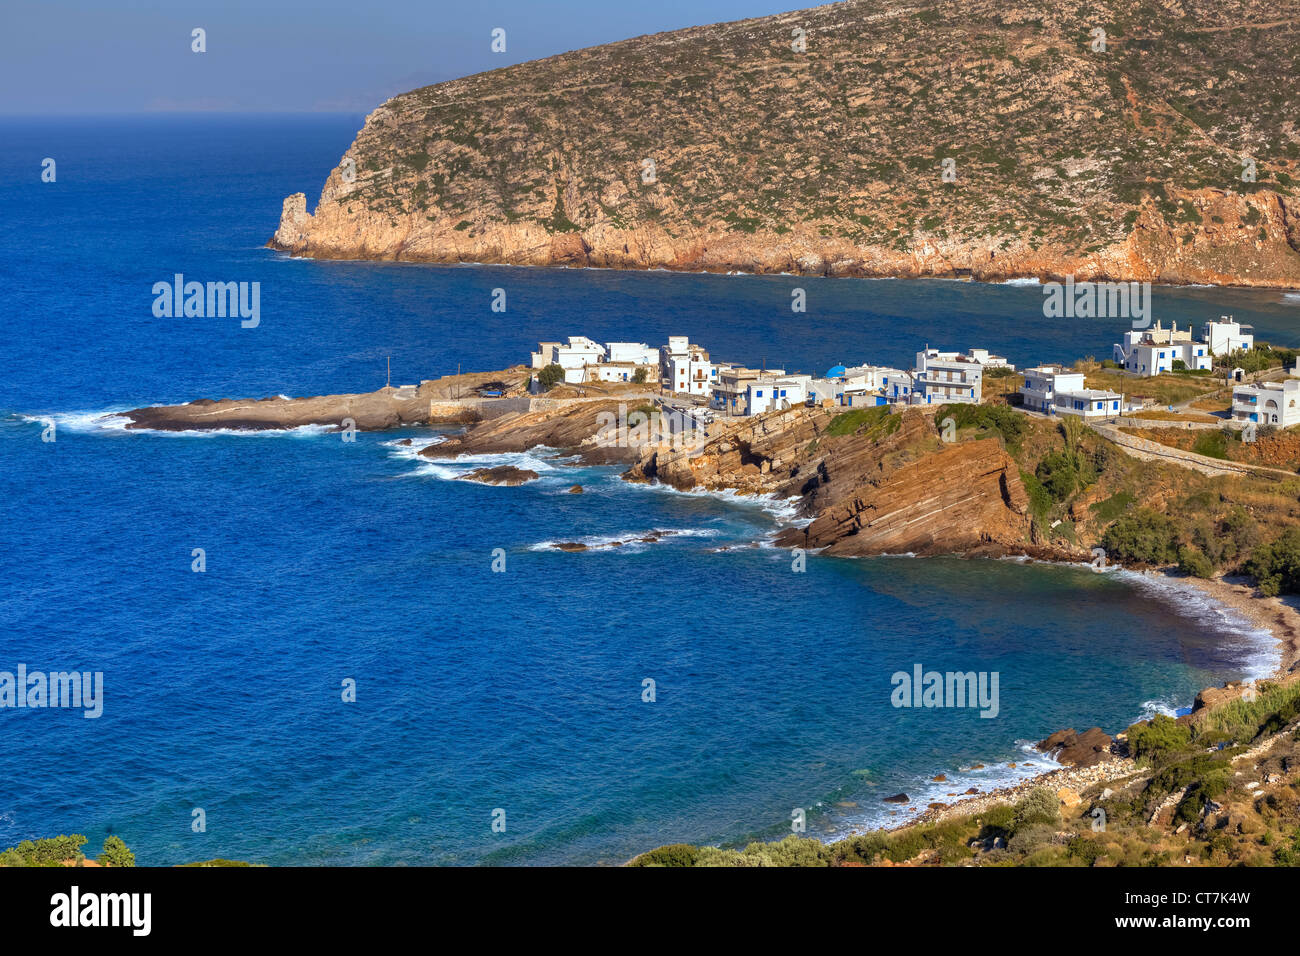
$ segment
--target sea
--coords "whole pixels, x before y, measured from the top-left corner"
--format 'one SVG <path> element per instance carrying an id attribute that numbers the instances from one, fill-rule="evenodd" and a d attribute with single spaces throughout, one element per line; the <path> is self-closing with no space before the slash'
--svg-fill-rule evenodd
<path id="1" fill-rule="evenodd" d="M 367 390 L 394 384 L 526 362 L 537 342 L 576 334 L 657 344 L 682 333 L 720 359 L 814 372 L 839 364 L 907 365 L 922 347 L 987 348 L 1018 364 L 1108 357 L 1123 320 L 1045 319 L 1037 283 L 831 279 L 301 260 L 265 249 L 287 194 L 306 191 L 310 207 L 362 122 L 359 115 L 237 116 L 214 114 L 0 120 L 0 297 L 6 332 L 0 355 L 0 670 L 102 673 L 102 715 L 75 708 L 0 708 L 0 848 L 34 837 L 83 833 L 93 856 L 106 834 L 120 835 L 144 865 L 226 858 L 275 865 L 613 865 L 667 842 L 731 846 L 783 837 L 799 822 L 821 839 L 904 822 L 929 802 L 1012 783 L 1053 766 L 1030 745 L 1060 728 L 1120 730 L 1139 718 L 1186 709 L 1202 686 L 1269 673 L 1278 657 L 1270 639 L 1184 585 L 1130 573 L 1009 561 L 809 556 L 802 572 L 769 538 L 796 518 L 789 502 L 627 484 L 615 468 L 581 466 L 545 450 L 434 463 L 415 453 L 446 430 L 359 433 L 353 443 L 322 429 L 253 433 L 128 433 L 113 414 L 142 404 Z M 1153 317 L 1184 326 L 1230 313 L 1276 344 L 1300 345 L 1300 297 L 1279 292 L 1157 287 Z M 260 319 L 154 317 L 152 287 L 180 273 L 189 281 L 260 282 Z M 896 707 L 897 676 L 916 670 L 997 675 L 997 707 Z M 456 480 L 475 465 L 529 466 L 541 477 L 521 487 L 496 487 Z M 794 289 L 804 289 L 808 311 L 792 312 Z M 553 547 L 572 540 L 591 546 L 574 554 Z"/>

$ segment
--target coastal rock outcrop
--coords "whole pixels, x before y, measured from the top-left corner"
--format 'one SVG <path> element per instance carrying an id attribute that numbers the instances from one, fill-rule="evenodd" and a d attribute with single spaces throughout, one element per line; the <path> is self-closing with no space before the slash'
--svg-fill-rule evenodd
<path id="1" fill-rule="evenodd" d="M 504 465 L 500 466 L 477 468 L 462 476 L 458 479 L 487 484 L 511 486 L 519 485 L 539 479 L 539 474 L 529 469 L 523 469 L 513 466 Z"/>
<path id="2" fill-rule="evenodd" d="M 1090 767 L 1105 760 L 1109 757 L 1112 739 L 1097 726 L 1079 734 L 1072 729 L 1060 730 L 1037 744 L 1037 749 L 1051 756 L 1064 766 L 1071 767 Z"/>
<path id="3" fill-rule="evenodd" d="M 258 399 L 200 399 L 181 405 L 148 406 L 110 416 L 128 418 L 127 428 L 172 431 L 211 430 L 261 430 L 288 429 L 312 425 L 331 426 L 337 430 L 371 431 L 416 424 L 450 424 L 471 422 L 481 418 L 481 406 L 475 398 L 476 390 L 488 382 L 514 393 L 521 393 L 528 374 L 522 368 L 501 371 L 448 376 L 408 386 L 384 387 L 373 392 L 301 397 L 275 396 Z"/>
<path id="4" fill-rule="evenodd" d="M 464 454 L 476 455 L 525 452 L 540 446 L 569 455 L 576 455 L 589 464 L 624 464 L 636 460 L 640 453 L 640 447 L 626 441 L 626 432 L 621 433 L 609 424 L 626 416 L 627 403 L 614 400 L 594 399 L 568 401 L 525 411 L 500 415 L 469 426 L 464 432 L 422 449 L 420 455 L 432 458 L 452 458 Z"/>
<path id="5" fill-rule="evenodd" d="M 789 528 L 776 539 L 781 546 L 823 549 L 828 555 L 859 556 L 892 553 L 936 554 L 966 551 L 996 543 L 1021 547 L 1027 540 L 1031 525 L 1027 498 L 1015 463 L 994 438 L 956 444 L 903 465 L 884 477 L 871 476 L 856 490 L 822 510 L 806 529 Z"/>

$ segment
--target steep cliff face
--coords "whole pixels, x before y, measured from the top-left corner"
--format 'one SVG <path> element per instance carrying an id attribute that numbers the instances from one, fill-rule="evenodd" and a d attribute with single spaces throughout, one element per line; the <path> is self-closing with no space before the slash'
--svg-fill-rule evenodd
<path id="1" fill-rule="evenodd" d="M 806 529 L 789 529 L 777 539 L 781 545 L 824 549 L 828 555 L 859 556 L 893 553 L 933 554 L 970 551 L 994 545 L 1019 550 L 1030 542 L 1031 521 L 1027 497 L 1014 462 L 996 440 L 991 438 L 957 444 L 900 467 L 886 477 L 870 481 L 823 511 Z"/>
<path id="2" fill-rule="evenodd" d="M 902 9 L 851 0 L 803 11 L 634 39 L 439 84 L 395 97 L 373 111 L 309 214 L 303 193 L 286 198 L 272 247 L 310 256 L 838 275 L 966 275 L 987 279 L 1034 275 L 1300 287 L 1300 133 L 1293 107 L 1300 99 L 1300 19 L 1291 0 L 967 0 L 921 0 Z"/>
<path id="3" fill-rule="evenodd" d="M 1038 553 L 1026 496 L 1016 463 L 994 438 L 947 444 L 941 441 L 931 418 L 919 411 L 863 416 L 860 425 L 844 428 L 855 418 L 828 410 L 797 408 L 719 426 L 721 431 L 700 448 L 676 450 L 645 449 L 639 462 L 624 475 L 630 480 L 657 479 L 680 489 L 707 488 L 800 498 L 803 513 L 815 519 L 805 528 L 789 528 L 776 538 L 781 546 L 821 549 L 832 555 L 859 556 L 888 553 Z"/>

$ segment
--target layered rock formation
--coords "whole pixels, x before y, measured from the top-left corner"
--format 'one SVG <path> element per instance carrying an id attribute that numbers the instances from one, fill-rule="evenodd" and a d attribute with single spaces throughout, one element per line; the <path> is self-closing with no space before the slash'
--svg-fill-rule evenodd
<path id="1" fill-rule="evenodd" d="M 956 444 L 902 466 L 882 478 L 870 474 L 859 489 L 824 509 L 806 529 L 789 529 L 777 538 L 782 545 L 825 549 L 826 554 L 841 556 L 860 556 L 887 553 L 928 554 L 966 552 L 991 545 L 1018 547 L 1028 542 L 1031 525 L 1027 499 L 1015 463 L 994 438 Z"/>
<path id="2" fill-rule="evenodd" d="M 567 455 L 576 455 L 589 464 L 626 463 L 637 460 L 641 449 L 619 440 L 620 435 L 614 429 L 609 442 L 603 441 L 602 428 L 626 415 L 627 403 L 614 400 L 574 400 L 543 409 L 498 416 L 470 426 L 462 433 L 422 449 L 420 455 L 432 458 L 453 458 L 460 455 L 475 455 L 525 452 L 541 445 Z"/>
<path id="3" fill-rule="evenodd" d="M 735 489 L 741 493 L 799 497 L 801 510 L 814 519 L 806 528 L 788 528 L 775 539 L 780 546 L 820 549 L 831 555 L 860 556 L 890 553 L 1037 553 L 1027 499 L 1016 464 L 994 437 L 950 445 L 941 442 L 932 420 L 919 410 L 845 414 L 801 407 L 714 426 L 720 432 L 699 448 L 645 448 L 641 460 L 624 475 L 630 480 L 659 480 L 679 488 Z"/>
<path id="4" fill-rule="evenodd" d="M 371 113 L 309 214 L 302 192 L 286 198 L 271 247 L 309 256 L 833 275 L 970 276 L 987 280 L 1028 275 L 1300 287 L 1300 134 L 1293 107 L 1300 99 L 1300 21 L 1290 0 L 1055 0 L 922 0 L 901 8 L 851 0 L 804 11 L 638 38 L 460 79 L 396 96 Z"/>

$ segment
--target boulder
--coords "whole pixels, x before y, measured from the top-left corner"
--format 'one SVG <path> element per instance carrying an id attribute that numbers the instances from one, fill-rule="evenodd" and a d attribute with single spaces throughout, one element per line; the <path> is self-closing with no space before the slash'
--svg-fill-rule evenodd
<path id="1" fill-rule="evenodd" d="M 1053 757 L 1064 766 L 1079 767 L 1092 766 L 1103 761 L 1109 755 L 1112 739 L 1097 726 L 1079 734 L 1071 728 L 1056 732 L 1037 744 L 1037 748 Z"/>

